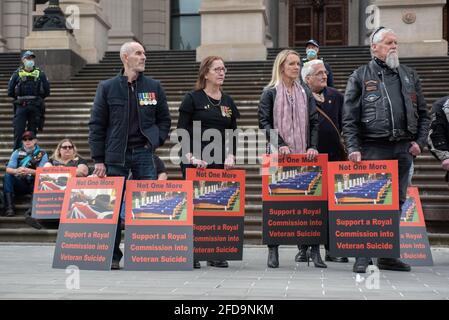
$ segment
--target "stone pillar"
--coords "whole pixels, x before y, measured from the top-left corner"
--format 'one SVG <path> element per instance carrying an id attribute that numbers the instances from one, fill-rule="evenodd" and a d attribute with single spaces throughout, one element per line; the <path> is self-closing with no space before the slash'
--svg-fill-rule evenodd
<path id="1" fill-rule="evenodd" d="M 100 4 L 100 0 L 60 0 L 60 5 L 63 11 L 66 12 L 68 6 L 75 6 L 78 8 L 80 13 L 79 18 L 79 28 L 72 31 L 77 41 L 81 48 L 81 56 L 89 63 L 98 63 L 103 57 L 108 47 L 108 31 L 111 27 Z"/>
<path id="2" fill-rule="evenodd" d="M 119 51 L 122 44 L 129 41 L 141 40 L 142 12 L 142 0 L 107 0 L 101 2 L 104 7 L 104 11 L 111 25 L 111 29 L 109 30 L 108 45 L 107 51 Z"/>
<path id="3" fill-rule="evenodd" d="M 203 0 L 200 10 L 201 18 L 201 46 L 197 48 L 196 57 L 197 61 L 201 61 L 205 57 L 211 55 L 219 55 L 226 61 L 255 61 L 266 60 L 267 52 L 265 41 L 267 20 L 266 9 L 264 5 L 264 0 L 249 0 L 245 1 L 235 0 Z"/>
<path id="4" fill-rule="evenodd" d="M 0 2 L 0 53 L 2 52 L 6 52 L 6 41 L 3 37 L 2 35 L 3 31 L 3 7 L 4 1 Z"/>
<path id="5" fill-rule="evenodd" d="M 443 0 L 377 0 L 373 3 L 379 8 L 380 14 L 380 25 L 393 29 L 397 34 L 399 38 L 399 56 L 404 57 L 435 56 L 447 56 L 448 52 L 448 46 L 447 41 L 443 39 L 443 20 L 443 7 L 447 1 Z"/>
<path id="6" fill-rule="evenodd" d="M 3 24 L 2 35 L 7 44 L 7 52 L 20 52 L 23 47 L 24 38 L 28 35 L 30 30 L 32 8 L 30 0 L 1 0 L 0 2 L 3 6 Z"/>

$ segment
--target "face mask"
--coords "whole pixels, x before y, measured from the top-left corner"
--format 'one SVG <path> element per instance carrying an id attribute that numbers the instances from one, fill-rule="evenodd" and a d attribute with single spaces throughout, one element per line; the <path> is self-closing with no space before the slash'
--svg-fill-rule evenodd
<path id="1" fill-rule="evenodd" d="M 27 69 L 32 69 L 34 66 L 35 65 L 33 60 L 25 60 L 24 63 L 24 67 Z"/>
<path id="2" fill-rule="evenodd" d="M 316 58 L 317 56 L 317 51 L 313 49 L 308 49 L 306 52 L 308 60 L 311 60 Z"/>

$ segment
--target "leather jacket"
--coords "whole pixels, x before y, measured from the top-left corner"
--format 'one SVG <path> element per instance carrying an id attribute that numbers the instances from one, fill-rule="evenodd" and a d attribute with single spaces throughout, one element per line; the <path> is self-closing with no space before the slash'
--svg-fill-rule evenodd
<path id="1" fill-rule="evenodd" d="M 264 129 L 268 140 L 270 139 L 270 130 L 274 128 L 273 110 L 276 97 L 276 88 L 272 87 L 273 88 L 266 88 L 263 92 L 261 96 L 258 108 L 259 128 Z M 318 150 L 318 131 L 319 123 L 318 114 L 314 97 L 310 90 L 306 85 L 301 85 L 305 91 L 307 96 L 307 100 L 309 119 L 309 132 L 307 138 L 307 149 L 312 148 Z M 282 137 L 278 134 L 278 147 L 287 146 Z"/>
<path id="2" fill-rule="evenodd" d="M 416 141 L 422 151 L 427 141 L 427 136 L 430 119 L 425 100 L 423 95 L 419 78 L 415 70 L 401 64 L 398 69 L 399 76 L 401 83 L 402 97 L 405 105 L 406 133 L 401 130 L 393 130 L 391 116 L 392 111 L 385 88 L 383 73 L 383 68 L 373 59 L 366 65 L 360 67 L 352 73 L 348 81 L 345 94 L 342 120 L 345 143 L 349 154 L 356 151 L 361 151 L 361 143 L 366 140 L 377 141 L 395 141 L 408 136 L 410 141 Z"/>

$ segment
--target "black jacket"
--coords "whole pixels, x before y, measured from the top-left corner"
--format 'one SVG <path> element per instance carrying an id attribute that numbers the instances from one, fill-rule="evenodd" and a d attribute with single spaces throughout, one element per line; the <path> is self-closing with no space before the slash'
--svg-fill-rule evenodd
<path id="1" fill-rule="evenodd" d="M 273 109 L 276 96 L 276 89 L 274 88 L 266 88 L 263 92 L 261 96 L 258 108 L 259 128 L 264 129 L 269 142 L 270 129 L 274 129 Z M 316 109 L 316 104 L 313 95 L 308 87 L 304 85 L 302 85 L 307 95 L 307 99 L 309 118 L 309 133 L 307 139 L 307 148 L 313 148 L 318 150 L 318 127 L 319 129 L 318 113 Z M 278 134 L 278 147 L 287 146 L 281 136 Z"/>
<path id="2" fill-rule="evenodd" d="M 391 121 L 389 118 L 390 110 L 390 106 L 383 85 L 382 68 L 373 60 L 366 65 L 360 67 L 352 73 L 348 81 L 345 94 L 342 123 L 343 123 L 343 134 L 346 146 L 349 154 L 356 151 L 360 151 L 362 141 L 367 140 L 389 140 L 393 133 Z M 412 135 L 412 139 L 417 142 L 422 151 L 427 141 L 428 128 L 430 120 L 425 100 L 421 88 L 421 84 L 416 71 L 406 66 L 401 64 L 398 69 L 402 90 L 402 94 L 405 105 L 406 128 L 408 133 Z"/>
<path id="3" fill-rule="evenodd" d="M 438 160 L 443 161 L 449 158 L 449 96 L 445 96 L 434 103 L 432 107 L 432 120 L 429 133 L 428 139 L 429 149 L 432 153 Z"/>
<path id="4" fill-rule="evenodd" d="M 17 99 L 17 95 L 28 96 L 37 96 L 44 99 L 50 95 L 50 85 L 48 81 L 47 77 L 43 71 L 36 67 L 30 72 L 33 73 L 36 69 L 38 73 L 39 71 L 39 76 L 37 80 L 34 85 L 28 86 L 24 86 L 23 90 L 18 90 L 17 86 L 19 85 L 20 79 L 19 75 L 20 71 L 27 72 L 21 67 L 14 72 L 9 81 L 8 86 L 8 96 L 13 97 L 11 98 Z M 20 93 L 16 91 L 23 91 Z"/>
<path id="5" fill-rule="evenodd" d="M 125 154 L 127 146 L 127 142 L 129 126 L 129 116 L 128 89 L 127 78 L 121 73 L 115 77 L 101 82 L 98 86 L 94 103 L 91 113 L 89 124 L 89 142 L 92 159 L 97 163 L 102 163 L 116 165 L 123 165 L 125 161 Z M 157 81 L 140 73 L 137 79 L 136 90 L 136 94 L 143 93 L 154 93 L 157 105 L 143 104 L 138 106 L 139 125 L 143 134 L 148 140 L 153 150 L 162 145 L 169 134 L 171 124 L 171 120 L 165 93 L 159 81 Z"/>

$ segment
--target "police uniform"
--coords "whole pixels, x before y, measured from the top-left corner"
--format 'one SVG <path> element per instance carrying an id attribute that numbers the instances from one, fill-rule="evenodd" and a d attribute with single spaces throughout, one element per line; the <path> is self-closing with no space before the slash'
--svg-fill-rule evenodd
<path id="1" fill-rule="evenodd" d="M 14 98 L 13 104 L 14 106 L 14 118 L 13 122 L 14 130 L 14 149 L 20 148 L 22 134 L 27 130 L 37 134 L 38 130 L 42 130 L 43 126 L 45 109 L 44 100 L 50 93 L 50 85 L 44 72 L 38 68 L 35 67 L 30 71 L 25 70 L 23 66 L 17 69 L 12 76 L 9 82 L 8 89 L 8 96 Z M 33 52 L 27 51 L 22 57 L 23 60 L 25 57 L 34 56 Z"/>

